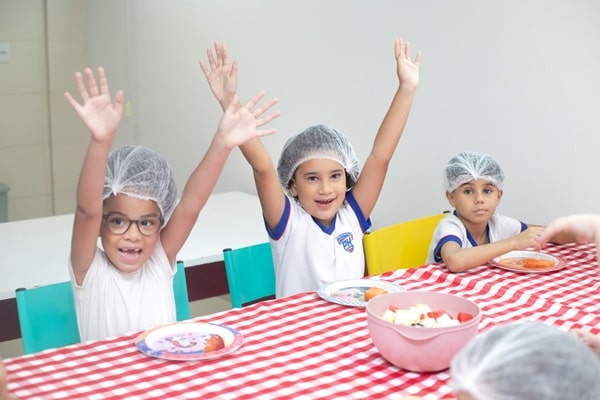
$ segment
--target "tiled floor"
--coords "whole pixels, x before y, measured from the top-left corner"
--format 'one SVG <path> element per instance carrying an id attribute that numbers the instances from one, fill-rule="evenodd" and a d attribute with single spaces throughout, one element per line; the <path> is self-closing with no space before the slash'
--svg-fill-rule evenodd
<path id="1" fill-rule="evenodd" d="M 190 303 L 191 315 L 194 317 L 210 314 L 217 312 L 226 310 L 231 308 L 231 304 L 229 295 L 223 295 L 192 302 Z M 0 356 L 3 358 L 10 358 L 22 355 L 22 346 L 21 339 L 18 339 L 9 341 L 0 342 Z"/>

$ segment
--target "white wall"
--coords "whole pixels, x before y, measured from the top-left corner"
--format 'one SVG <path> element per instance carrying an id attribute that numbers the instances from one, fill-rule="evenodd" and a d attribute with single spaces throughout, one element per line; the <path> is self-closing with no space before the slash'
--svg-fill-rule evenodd
<path id="1" fill-rule="evenodd" d="M 413 51 L 422 50 L 421 82 L 409 122 L 391 165 L 386 184 L 372 218 L 376 227 L 448 208 L 441 184 L 442 167 L 456 153 L 463 150 L 487 151 L 499 161 L 506 171 L 505 194 L 499 212 L 540 224 L 556 216 L 576 212 L 600 212 L 600 172 L 598 167 L 600 84 L 600 3 L 595 0 L 513 0 L 494 2 L 473 0 L 451 1 L 386 1 L 309 0 L 298 2 L 275 0 L 129 0 L 120 10 L 126 14 L 127 34 L 111 32 L 116 7 L 102 13 L 106 2 L 87 2 L 96 23 L 88 28 L 90 59 L 113 64 L 118 77 L 125 73 L 127 94 L 133 105 L 132 138 L 163 153 L 175 169 L 180 187 L 202 156 L 221 116 L 198 64 L 214 40 L 224 41 L 240 65 L 240 94 L 245 99 L 261 89 L 280 98 L 281 118 L 273 123 L 279 134 L 263 139 L 275 162 L 285 139 L 310 125 L 324 122 L 342 129 L 352 140 L 362 161 L 368 153 L 375 133 L 397 85 L 393 55 L 393 38 L 402 35 L 412 43 Z M 238 190 L 255 192 L 250 169 L 238 151 L 230 158 L 216 191 Z M 100 44 L 112 39 L 117 51 Z M 118 63 L 112 57 L 125 57 Z M 126 43 L 126 53 L 119 49 Z"/>

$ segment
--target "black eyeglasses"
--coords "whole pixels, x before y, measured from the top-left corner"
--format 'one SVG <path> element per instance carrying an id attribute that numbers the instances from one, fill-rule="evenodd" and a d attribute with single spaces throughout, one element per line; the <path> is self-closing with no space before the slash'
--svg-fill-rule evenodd
<path id="1" fill-rule="evenodd" d="M 117 235 L 125 234 L 130 229 L 131 225 L 135 223 L 140 233 L 145 236 L 150 236 L 156 234 L 160 229 L 163 221 L 162 218 L 155 216 L 150 216 L 137 220 L 132 220 L 127 217 L 120 214 L 108 214 L 106 215 L 102 215 L 110 232 Z"/>

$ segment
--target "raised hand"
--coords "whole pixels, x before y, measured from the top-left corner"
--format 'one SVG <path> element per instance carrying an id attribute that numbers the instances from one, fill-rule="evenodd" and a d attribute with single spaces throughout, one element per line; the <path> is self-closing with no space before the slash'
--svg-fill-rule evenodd
<path id="1" fill-rule="evenodd" d="M 111 99 L 106 77 L 103 67 L 98 67 L 98 76 L 99 86 L 96 82 L 91 69 L 87 68 L 84 71 L 87 87 L 86 86 L 82 75 L 79 71 L 75 75 L 76 82 L 83 104 L 80 104 L 70 93 L 65 92 L 64 96 L 90 131 L 94 140 L 100 141 L 113 138 L 120 123 L 123 109 L 124 95 L 122 90 L 116 91 L 114 104 Z"/>
<path id="2" fill-rule="evenodd" d="M 207 49 L 207 56 L 209 63 L 208 67 L 201 61 L 199 62 L 200 66 L 206 77 L 212 91 L 224 110 L 227 108 L 236 93 L 238 84 L 238 65 L 237 61 L 230 62 L 229 56 L 225 45 L 214 42 L 215 56 L 210 48 Z"/>
<path id="3" fill-rule="evenodd" d="M 240 107 L 237 94 L 234 95 L 219 124 L 217 135 L 221 136 L 225 142 L 227 148 L 232 148 L 243 144 L 251 139 L 276 133 L 276 129 L 271 129 L 257 130 L 257 128 L 262 126 L 280 116 L 280 111 L 275 111 L 270 114 L 262 116 L 278 102 L 278 99 L 273 98 L 261 106 L 257 106 L 258 102 L 265 96 L 265 92 L 261 91 L 250 99 L 245 105 Z"/>
<path id="4" fill-rule="evenodd" d="M 419 67 L 421 58 L 421 54 L 420 50 L 413 61 L 411 58 L 411 48 L 409 42 L 405 42 L 403 38 L 398 38 L 395 42 L 395 56 L 397 63 L 397 74 L 402 85 L 410 85 L 415 87 L 418 86 L 419 80 Z"/>

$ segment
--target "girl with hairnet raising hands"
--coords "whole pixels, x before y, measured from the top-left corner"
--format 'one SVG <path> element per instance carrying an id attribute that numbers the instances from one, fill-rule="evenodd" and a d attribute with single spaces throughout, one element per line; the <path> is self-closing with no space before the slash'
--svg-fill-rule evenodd
<path id="1" fill-rule="evenodd" d="M 80 173 L 76 194 L 76 207 L 70 255 L 70 268 L 81 340 L 96 339 L 173 322 L 176 318 L 172 280 L 176 270 L 176 257 L 185 242 L 214 187 L 226 160 L 233 148 L 253 138 L 274 133 L 275 129 L 259 130 L 256 129 L 277 117 L 278 113 L 262 116 L 274 102 L 267 106 L 255 107 L 264 94 L 255 95 L 245 106 L 239 107 L 235 92 L 226 108 L 208 150 L 189 178 L 177 204 L 177 190 L 173 173 L 165 160 L 157 153 L 143 146 L 122 146 L 110 152 L 122 115 L 124 95 L 122 90 L 117 91 L 113 103 L 104 70 L 98 67 L 98 85 L 89 67 L 83 74 L 75 73 L 75 79 L 83 104 L 78 103 L 68 92 L 64 96 L 92 134 Z M 101 238 L 102 250 L 97 245 L 98 234 Z"/>
<path id="2" fill-rule="evenodd" d="M 362 237 L 371 224 L 369 218 L 379 197 L 389 164 L 405 127 L 419 81 L 420 51 L 412 60 L 410 44 L 399 37 L 395 42 L 395 55 L 399 84 L 391 104 L 376 135 L 372 149 L 361 172 L 353 146 L 343 133 L 327 125 L 312 126 L 288 140 L 284 147 L 276 170 L 269 154 L 257 138 L 239 147 L 253 170 L 257 190 L 273 253 L 276 278 L 276 296 L 280 297 L 304 291 L 313 291 L 326 283 L 344 279 L 356 279 L 364 276 L 364 260 Z M 212 90 L 222 107 L 227 107 L 237 86 L 237 63 L 230 63 L 226 48 L 215 42 L 216 59 L 208 48 L 209 66 L 201 65 Z"/>

